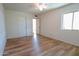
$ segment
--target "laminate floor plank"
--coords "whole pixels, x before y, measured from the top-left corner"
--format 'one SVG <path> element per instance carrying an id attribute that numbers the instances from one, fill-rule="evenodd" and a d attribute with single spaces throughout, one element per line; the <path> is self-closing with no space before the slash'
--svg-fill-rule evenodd
<path id="1" fill-rule="evenodd" d="M 18 38 L 8 39 L 6 45 L 4 53 L 4 56 L 79 56 L 79 47 L 66 43 L 58 40 L 48 38 L 40 35 L 35 35 L 37 36 L 27 36 Z"/>

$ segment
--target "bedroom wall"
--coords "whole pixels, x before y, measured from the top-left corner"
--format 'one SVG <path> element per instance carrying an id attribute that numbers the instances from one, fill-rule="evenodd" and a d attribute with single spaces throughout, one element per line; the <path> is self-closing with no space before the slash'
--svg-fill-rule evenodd
<path id="1" fill-rule="evenodd" d="M 55 39 L 69 43 L 75 45 L 79 46 L 79 31 L 73 30 L 62 30 L 61 27 L 62 16 L 65 12 L 66 13 L 74 11 L 79 11 L 79 4 L 71 4 L 66 6 L 53 10 L 52 10 L 46 13 L 39 15 L 40 21 L 41 19 L 40 30 L 40 34 L 51 38 L 55 38 Z"/>
<path id="2" fill-rule="evenodd" d="M 0 56 L 3 55 L 5 45 L 6 41 L 5 28 L 5 18 L 4 9 L 2 4 L 0 4 Z"/>

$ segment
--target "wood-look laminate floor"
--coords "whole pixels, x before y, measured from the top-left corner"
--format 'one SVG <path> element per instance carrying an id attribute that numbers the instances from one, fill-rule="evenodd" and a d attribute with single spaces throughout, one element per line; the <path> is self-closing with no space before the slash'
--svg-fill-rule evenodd
<path id="1" fill-rule="evenodd" d="M 78 57 L 79 53 L 79 47 L 74 46 L 60 41 L 53 39 L 48 38 L 43 36 L 38 35 L 36 36 L 30 37 L 32 36 L 28 37 L 25 37 L 13 39 L 8 39 L 6 45 L 4 53 L 4 56 L 72 56 L 75 55 L 73 56 L 77 55 Z"/>

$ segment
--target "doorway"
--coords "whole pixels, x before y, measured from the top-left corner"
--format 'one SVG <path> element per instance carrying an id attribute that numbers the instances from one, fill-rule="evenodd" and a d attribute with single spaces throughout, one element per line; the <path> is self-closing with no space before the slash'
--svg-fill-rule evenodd
<path id="1" fill-rule="evenodd" d="M 33 26 L 32 24 L 33 28 L 33 31 L 32 29 L 33 34 L 39 34 L 39 30 L 40 26 L 38 25 L 40 25 L 39 21 L 40 23 L 39 19 L 34 19 L 32 20 L 33 24 L 32 22 Z"/>
<path id="2" fill-rule="evenodd" d="M 33 34 L 36 34 L 36 19 L 33 19 Z"/>

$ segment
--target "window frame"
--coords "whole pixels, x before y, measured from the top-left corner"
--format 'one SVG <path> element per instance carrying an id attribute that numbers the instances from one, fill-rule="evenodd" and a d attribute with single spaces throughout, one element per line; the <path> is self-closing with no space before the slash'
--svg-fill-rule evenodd
<path id="1" fill-rule="evenodd" d="M 63 30 L 67 30 L 71 31 L 69 30 L 75 31 L 79 31 L 79 29 L 74 29 L 73 27 L 74 23 L 73 25 L 74 21 L 74 14 L 75 12 L 79 12 L 79 11 L 71 11 L 73 12 L 68 12 L 63 14 L 62 16 L 61 23 L 62 27 L 60 28 Z M 73 13 L 72 20 L 72 22 L 71 29 L 67 29 L 63 28 L 63 16 L 66 14 L 70 14 L 68 13 Z"/>

